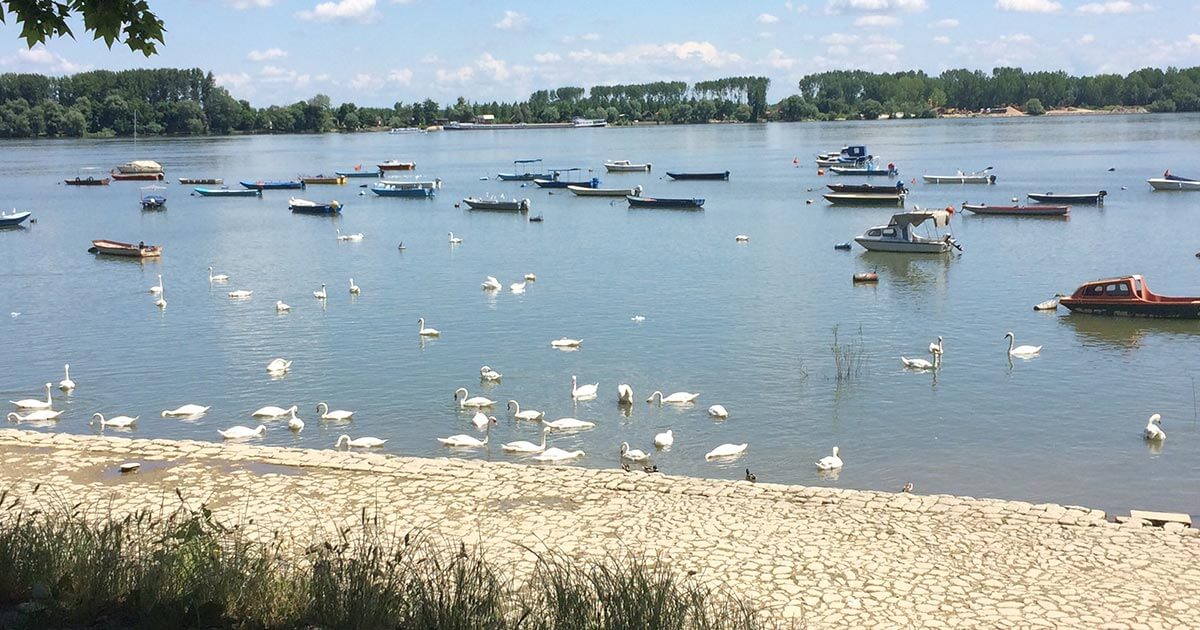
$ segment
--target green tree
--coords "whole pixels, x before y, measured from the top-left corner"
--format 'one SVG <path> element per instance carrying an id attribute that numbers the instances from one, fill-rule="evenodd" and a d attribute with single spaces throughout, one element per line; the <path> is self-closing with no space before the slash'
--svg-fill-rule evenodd
<path id="1" fill-rule="evenodd" d="M 150 9 L 147 0 L 0 0 L 0 22 L 6 22 L 6 14 L 11 14 L 22 26 L 20 35 L 30 48 L 49 39 L 65 36 L 75 38 L 67 20 L 81 18 L 85 31 L 93 34 L 95 39 L 102 39 L 110 49 L 115 42 L 122 42 L 132 50 L 150 56 L 157 53 L 157 45 L 164 42 L 165 25 Z"/>
<path id="2" fill-rule="evenodd" d="M 1037 116 L 1045 114 L 1046 110 L 1043 104 L 1038 98 L 1030 98 L 1025 104 L 1025 113 L 1033 116 Z"/>
<path id="3" fill-rule="evenodd" d="M 74 137 L 82 137 L 87 130 L 87 122 L 86 118 L 79 110 L 72 108 L 65 114 L 60 132 L 63 136 Z"/>
<path id="4" fill-rule="evenodd" d="M 859 105 L 858 111 L 862 118 L 869 120 L 877 120 L 884 112 L 883 104 L 873 99 L 868 99 Z"/>

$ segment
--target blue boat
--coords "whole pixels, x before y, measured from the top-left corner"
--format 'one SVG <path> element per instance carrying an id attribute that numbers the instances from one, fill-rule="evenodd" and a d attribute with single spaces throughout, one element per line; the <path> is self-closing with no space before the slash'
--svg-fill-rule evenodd
<path id="1" fill-rule="evenodd" d="M 538 173 L 530 172 L 529 165 L 539 163 L 543 160 L 539 159 L 529 159 L 515 160 L 513 165 L 521 165 L 525 170 L 521 173 L 498 173 L 498 178 L 504 181 L 532 181 L 536 179 L 543 179 L 552 180 L 556 177 L 551 173 Z"/>
<path id="2" fill-rule="evenodd" d="M 282 180 L 278 181 L 241 181 L 240 184 L 247 189 L 264 190 L 293 189 L 304 189 L 305 185 L 303 181 L 299 180 Z"/>
<path id="3" fill-rule="evenodd" d="M 0 228 L 10 228 L 17 227 L 31 215 L 31 212 L 25 211 L 7 215 L 0 211 Z"/>
<path id="4" fill-rule="evenodd" d="M 383 173 L 377 168 L 374 170 L 357 170 L 343 171 L 339 170 L 334 172 L 336 175 L 348 178 L 379 178 Z"/>
<path id="5" fill-rule="evenodd" d="M 324 203 L 295 198 L 289 199 L 289 209 L 294 213 L 327 215 L 341 213 L 342 206 L 339 202 L 335 200 Z"/>
<path id="6" fill-rule="evenodd" d="M 581 172 L 584 169 L 578 168 L 569 168 L 567 169 L 554 169 L 550 171 L 552 177 L 534 179 L 533 181 L 538 187 L 545 188 L 565 188 L 572 186 L 587 188 L 598 188 L 600 183 L 599 179 L 594 177 L 589 180 L 583 181 L 570 181 L 562 178 L 563 173 Z"/>
<path id="7" fill-rule="evenodd" d="M 216 188 L 196 187 L 193 190 L 202 196 L 211 197 L 260 197 L 262 193 L 257 189 L 240 189 Z"/>
<path id="8" fill-rule="evenodd" d="M 154 210 L 164 208 L 166 203 L 166 197 L 164 193 L 167 189 L 161 186 L 146 186 L 141 189 L 141 194 L 140 202 L 143 210 Z"/>
<path id="9" fill-rule="evenodd" d="M 703 198 L 659 198 L 635 196 L 625 196 L 630 208 L 659 208 L 682 209 L 701 209 L 705 201 Z"/>
<path id="10" fill-rule="evenodd" d="M 428 181 L 393 181 L 385 180 L 371 185 L 372 192 L 379 196 L 391 197 L 424 198 L 433 197 L 436 189 L 440 186 L 440 180 Z"/>

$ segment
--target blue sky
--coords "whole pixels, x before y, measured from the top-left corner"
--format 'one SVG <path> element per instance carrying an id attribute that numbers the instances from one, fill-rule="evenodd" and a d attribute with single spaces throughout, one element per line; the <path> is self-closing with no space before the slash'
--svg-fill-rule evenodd
<path id="1" fill-rule="evenodd" d="M 1072 73 L 1127 72 L 1140 67 L 1200 66 L 1200 0 L 805 0 L 758 2 L 711 1 L 663 2 L 612 0 L 596 3 L 396 0 L 150 0 L 169 30 L 159 56 L 148 59 L 116 46 L 112 51 L 84 36 L 26 50 L 13 23 L 0 27 L 0 72 L 68 73 L 81 70 L 156 67 L 199 67 L 212 70 L 233 95 L 259 106 L 289 103 L 323 92 L 340 101 L 378 106 L 430 97 L 444 103 L 462 95 L 474 100 L 515 100 L 541 88 L 666 80 L 694 81 L 743 74 L 771 76 L 773 101 L 793 92 L 799 76 L 829 69 L 922 70 L 934 74 L 951 67 L 990 69 L 999 65 L 1017 65 L 1029 70 L 1062 69 Z"/>

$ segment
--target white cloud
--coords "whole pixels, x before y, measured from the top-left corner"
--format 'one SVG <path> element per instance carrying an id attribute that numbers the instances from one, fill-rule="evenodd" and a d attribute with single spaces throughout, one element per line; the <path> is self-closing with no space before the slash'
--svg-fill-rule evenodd
<path id="1" fill-rule="evenodd" d="M 1053 13 L 1061 11 L 1063 7 L 1060 3 L 1053 0 L 996 0 L 995 8 L 1006 11 L 1021 12 L 1044 13 Z"/>
<path id="2" fill-rule="evenodd" d="M 392 69 L 387 76 L 388 81 L 400 85 L 407 86 L 411 84 L 414 75 L 413 71 L 407 68 Z"/>
<path id="3" fill-rule="evenodd" d="M 960 26 L 959 20 L 951 18 L 946 18 L 933 23 L 932 26 L 936 28 L 956 28 Z"/>
<path id="4" fill-rule="evenodd" d="M 1095 42 L 1096 38 L 1093 34 L 1083 34 L 1077 41 L 1079 44 L 1084 45 L 1090 44 Z"/>
<path id="5" fill-rule="evenodd" d="M 946 36 L 936 36 L 931 39 L 934 43 L 945 45 L 951 43 L 951 39 Z"/>
<path id="6" fill-rule="evenodd" d="M 435 54 L 430 53 L 423 56 L 418 61 L 423 64 L 434 64 L 440 62 L 440 58 Z"/>
<path id="7" fill-rule="evenodd" d="M 438 69 L 435 74 L 436 81 L 441 84 L 451 84 L 455 83 L 464 84 L 478 77 L 485 77 L 497 82 L 505 82 L 516 74 L 524 73 L 529 69 L 522 66 L 511 67 L 504 60 L 498 59 L 490 53 L 485 52 L 477 58 L 473 64 L 453 69 Z"/>
<path id="8" fill-rule="evenodd" d="M 261 68 L 259 74 L 258 82 L 262 83 L 271 84 L 290 85 L 297 88 L 302 88 L 308 86 L 312 81 L 311 75 L 299 73 L 293 70 L 271 65 L 266 65 Z"/>
<path id="9" fill-rule="evenodd" d="M 304 20 L 313 21 L 353 20 L 364 21 L 371 17 L 377 4 L 376 0 L 339 0 L 324 2 L 316 5 L 313 9 L 299 12 L 297 16 Z"/>
<path id="10" fill-rule="evenodd" d="M 873 14 L 860 17 L 854 21 L 854 26 L 864 28 L 876 28 L 893 27 L 900 24 L 900 19 L 894 16 Z"/>
<path id="11" fill-rule="evenodd" d="M 788 56 L 781 50 L 777 48 L 770 51 L 763 62 L 768 66 L 775 69 L 786 70 L 790 69 L 797 64 L 797 60 Z"/>
<path id="12" fill-rule="evenodd" d="M 32 48 L 21 48 L 17 50 L 16 61 L 20 64 L 27 67 L 36 67 L 40 72 L 55 73 L 73 73 L 88 69 L 83 66 L 76 64 L 57 54 L 51 52 L 39 45 Z M 13 59 L 5 59 L 6 64 L 10 63 Z"/>
<path id="13" fill-rule="evenodd" d="M 860 56 L 872 57 L 874 61 L 894 62 L 898 60 L 898 54 L 905 46 L 893 38 L 874 34 L 865 36 L 837 33 L 831 33 L 820 38 L 820 42 L 828 46 L 826 52 L 829 57 L 817 59 L 825 63 L 836 61 L 841 57 Z"/>
<path id="14" fill-rule="evenodd" d="M 858 12 L 923 11 L 928 8 L 927 0 L 828 0 L 825 11 L 829 14 L 837 14 L 847 12 Z"/>
<path id="15" fill-rule="evenodd" d="M 762 13 L 757 17 L 757 21 L 762 24 L 774 24 L 780 21 L 778 17 L 768 13 Z"/>
<path id="16" fill-rule="evenodd" d="M 231 89 L 239 89 L 247 86 L 252 82 L 252 78 L 250 74 L 243 72 L 237 73 L 215 74 L 214 79 L 217 85 Z"/>
<path id="17" fill-rule="evenodd" d="M 441 84 L 456 83 L 465 83 L 471 80 L 474 75 L 474 69 L 469 66 L 465 66 L 455 69 L 438 69 L 435 74 L 436 81 Z"/>
<path id="18" fill-rule="evenodd" d="M 266 8 L 275 5 L 278 0 L 230 0 L 229 3 L 234 9 L 241 10 L 256 8 Z"/>
<path id="19" fill-rule="evenodd" d="M 287 57 L 289 53 L 279 48 L 271 48 L 263 50 L 252 50 L 246 55 L 248 60 L 258 62 Z"/>
<path id="20" fill-rule="evenodd" d="M 485 52 L 479 58 L 476 62 L 476 67 L 482 71 L 489 73 L 495 81 L 503 81 L 509 78 L 511 73 L 505 61 L 497 59 L 490 54 Z"/>
<path id="21" fill-rule="evenodd" d="M 580 37 L 581 40 L 588 41 L 598 41 L 600 38 L 600 34 L 593 32 L 589 32 L 591 33 L 586 33 Z"/>
<path id="22" fill-rule="evenodd" d="M 365 73 L 358 73 L 352 77 L 349 83 L 350 87 L 356 90 L 364 90 L 375 85 L 375 81 L 372 75 Z"/>
<path id="23" fill-rule="evenodd" d="M 561 60 L 562 58 L 560 54 L 552 52 L 546 52 L 544 53 L 539 53 L 534 55 L 534 59 L 536 62 L 544 64 L 557 62 Z"/>
<path id="24" fill-rule="evenodd" d="M 831 45 L 845 45 L 854 43 L 858 41 L 859 36 L 855 35 L 850 35 L 839 33 L 831 33 L 831 34 L 820 37 L 820 42 Z"/>
<path id="25" fill-rule="evenodd" d="M 1148 11 L 1152 11 L 1153 7 L 1147 3 L 1139 4 L 1123 0 L 1114 1 L 1091 3 L 1084 4 L 1076 8 L 1076 12 L 1082 14 L 1098 15 L 1111 14 L 1128 14 Z"/>
<path id="26" fill-rule="evenodd" d="M 495 28 L 502 30 L 521 30 L 528 22 L 528 18 L 518 12 L 510 10 L 506 10 L 502 19 L 494 24 Z"/>
<path id="27" fill-rule="evenodd" d="M 709 42 L 686 41 L 681 43 L 647 44 L 634 45 L 614 53 L 597 52 L 587 49 L 569 52 L 568 57 L 573 61 L 613 66 L 636 65 L 654 62 L 676 63 L 681 62 L 689 63 L 697 62 L 701 65 L 712 67 L 720 67 L 740 61 L 741 57 L 734 53 L 722 52 Z"/>

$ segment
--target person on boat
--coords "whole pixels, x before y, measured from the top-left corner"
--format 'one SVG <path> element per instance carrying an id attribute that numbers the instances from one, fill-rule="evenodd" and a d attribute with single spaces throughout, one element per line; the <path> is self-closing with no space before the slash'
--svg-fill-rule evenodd
<path id="1" fill-rule="evenodd" d="M 144 241 L 139 241 L 138 247 L 140 251 L 146 248 Z"/>
<path id="2" fill-rule="evenodd" d="M 896 183 L 896 189 L 898 193 L 900 192 L 904 192 L 905 190 L 905 186 L 903 181 L 899 179 Z"/>

